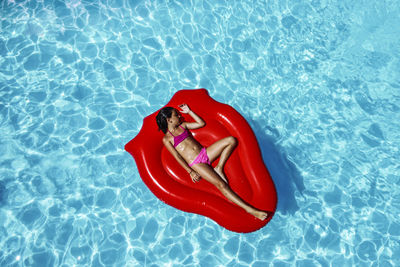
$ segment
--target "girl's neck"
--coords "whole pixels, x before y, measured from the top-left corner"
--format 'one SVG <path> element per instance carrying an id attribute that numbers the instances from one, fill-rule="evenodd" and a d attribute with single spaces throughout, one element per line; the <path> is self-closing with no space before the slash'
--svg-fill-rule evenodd
<path id="1" fill-rule="evenodd" d="M 169 125 L 168 128 L 168 129 L 170 132 L 174 132 L 179 126 L 180 124 L 174 126 L 173 125 Z"/>

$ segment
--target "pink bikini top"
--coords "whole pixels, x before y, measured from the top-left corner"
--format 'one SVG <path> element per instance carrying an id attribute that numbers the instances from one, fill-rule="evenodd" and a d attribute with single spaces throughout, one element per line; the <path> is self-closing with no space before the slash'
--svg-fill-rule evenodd
<path id="1" fill-rule="evenodd" d="M 174 138 L 174 147 L 175 147 L 180 144 L 183 140 L 190 136 L 190 132 L 186 129 L 184 128 L 180 125 L 179 125 L 184 131 L 179 135 L 178 136 L 174 136 L 168 129 L 168 131 Z"/>

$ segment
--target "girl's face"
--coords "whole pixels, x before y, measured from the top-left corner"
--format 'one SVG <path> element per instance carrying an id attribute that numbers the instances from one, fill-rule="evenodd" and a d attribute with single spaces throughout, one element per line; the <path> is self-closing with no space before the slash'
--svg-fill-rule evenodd
<path id="1" fill-rule="evenodd" d="M 173 110 L 172 113 L 171 118 L 168 119 L 170 123 L 174 124 L 175 125 L 180 123 L 181 119 L 181 117 L 179 113 L 175 110 Z"/>

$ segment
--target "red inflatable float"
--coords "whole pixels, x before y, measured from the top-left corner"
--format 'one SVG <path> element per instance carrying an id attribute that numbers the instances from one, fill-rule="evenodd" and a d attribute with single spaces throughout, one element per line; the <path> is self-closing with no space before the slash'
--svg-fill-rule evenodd
<path id="1" fill-rule="evenodd" d="M 185 103 L 207 123 L 205 127 L 191 131 L 194 137 L 205 147 L 224 137 L 232 135 L 237 138 L 238 144 L 225 166 L 225 173 L 229 181 L 229 185 L 240 197 L 253 206 L 262 210 L 269 211 L 270 215 L 266 220 L 262 221 L 247 213 L 242 209 L 226 199 L 215 187 L 203 179 L 197 183 L 193 183 L 189 175 L 178 163 L 164 146 L 162 141 L 163 133 L 158 130 L 155 118 L 158 111 L 144 118 L 142 129 L 135 138 L 125 145 L 125 150 L 129 152 L 135 159 L 141 178 L 151 191 L 162 201 L 181 210 L 207 216 L 225 228 L 235 232 L 251 232 L 259 229 L 268 223 L 276 209 L 277 199 L 275 187 L 267 169 L 264 164 L 255 135 L 246 121 L 237 111 L 230 106 L 213 100 L 205 89 L 183 90 L 177 92 L 166 106 L 176 107 L 180 104 Z M 184 119 L 189 120 L 190 116 L 183 114 Z"/>

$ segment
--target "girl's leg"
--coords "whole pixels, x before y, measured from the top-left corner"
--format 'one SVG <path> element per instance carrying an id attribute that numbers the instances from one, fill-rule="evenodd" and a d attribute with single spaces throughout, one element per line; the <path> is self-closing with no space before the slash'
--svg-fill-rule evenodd
<path id="1" fill-rule="evenodd" d="M 228 137 L 226 137 L 216 142 L 208 147 L 207 148 L 207 154 L 211 162 L 212 162 L 220 156 L 220 159 L 218 165 L 223 168 L 226 162 L 233 151 L 237 144 L 237 139 L 232 136 Z"/>
<path id="2" fill-rule="evenodd" d="M 237 139 L 231 136 L 222 139 L 209 146 L 207 149 L 207 154 L 210 160 L 210 162 L 212 162 L 219 157 L 220 157 L 219 161 L 216 167 L 215 166 L 215 170 L 221 177 L 225 182 L 228 182 L 223 171 L 225 165 L 229 157 L 232 153 L 237 144 Z"/>
<path id="3" fill-rule="evenodd" d="M 207 164 L 201 163 L 192 166 L 193 169 L 204 179 L 211 183 L 218 188 L 227 199 L 239 206 L 249 213 L 261 220 L 266 220 L 268 213 L 257 209 L 251 206 L 245 202 L 234 192 L 231 189 L 226 182 L 223 181 L 220 176 L 216 173 L 212 167 Z"/>

